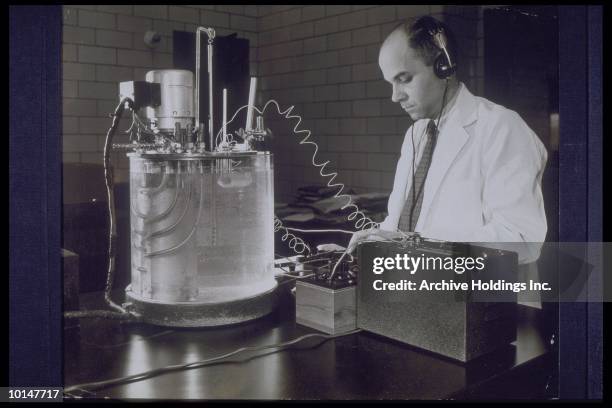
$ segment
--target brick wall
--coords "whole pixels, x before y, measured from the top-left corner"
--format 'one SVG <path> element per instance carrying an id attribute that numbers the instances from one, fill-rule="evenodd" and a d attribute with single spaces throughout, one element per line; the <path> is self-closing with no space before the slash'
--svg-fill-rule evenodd
<path id="1" fill-rule="evenodd" d="M 390 86 L 383 80 L 377 63 L 379 47 L 389 31 L 404 18 L 430 14 L 447 22 L 456 34 L 462 50 L 458 75 L 474 93 L 481 93 L 483 80 L 482 57 L 482 14 L 479 7 L 394 5 L 388 6 L 352 6 L 348 5 L 312 6 L 260 6 L 258 21 L 258 61 L 261 93 L 259 104 L 273 97 L 284 108 L 294 105 L 294 111 L 304 118 L 300 128 L 312 131 L 311 139 L 319 145 L 318 162 L 331 161 L 327 169 L 339 172 L 336 180 L 357 191 L 390 191 L 404 133 L 411 121 L 402 109 L 390 100 L 391 93 Z M 295 123 L 290 124 L 276 114 L 266 114 L 268 125 L 276 133 L 273 148 L 276 169 L 275 190 L 279 200 L 288 200 L 301 184 L 325 182 L 311 164 L 313 146 L 298 143 L 304 136 L 295 136 L 291 130 Z"/>
<path id="2" fill-rule="evenodd" d="M 329 169 L 339 171 L 337 180 L 358 191 L 390 191 L 396 162 L 404 133 L 411 123 L 404 111 L 390 101 L 390 86 L 383 81 L 377 63 L 380 44 L 389 31 L 403 18 L 431 14 L 447 22 L 456 33 L 462 49 L 459 76 L 476 93 L 482 93 L 482 9 L 476 6 L 426 6 L 404 5 L 380 6 L 321 5 L 215 6 L 134 5 L 64 6 L 63 66 L 64 70 L 64 162 L 101 163 L 105 132 L 111 123 L 108 115 L 117 103 L 119 81 L 142 80 L 149 69 L 172 67 L 172 30 L 194 31 L 197 25 L 214 26 L 220 36 L 235 32 L 251 41 L 251 73 L 260 77 L 258 103 L 263 104 L 270 98 L 276 98 L 283 109 L 295 104 L 294 112 L 303 116 L 302 129 L 309 129 L 320 148 L 319 161 L 330 160 Z M 312 149 L 311 145 L 299 145 L 288 121 L 279 119 L 278 115 L 266 114 L 267 124 L 274 132 L 275 189 L 280 200 L 288 199 L 303 183 L 320 183 L 324 180 L 310 163 Z M 143 43 L 144 33 L 151 28 L 163 35 L 162 43 L 152 50 Z M 113 160 L 119 181 L 127 178 L 127 161 L 124 154 L 115 154 Z"/>
<path id="3" fill-rule="evenodd" d="M 230 6 L 120 5 L 70 5 L 63 8 L 64 27 L 63 33 L 63 162 L 101 163 L 105 134 L 112 121 L 107 116 L 113 111 L 118 101 L 118 85 L 119 81 L 144 80 L 145 73 L 152 69 L 172 68 L 172 30 L 194 31 L 198 25 L 213 26 L 219 35 L 226 35 L 235 32 L 242 38 L 248 38 L 250 42 L 253 74 L 255 74 L 257 38 L 256 29 L 257 7 L 242 5 Z M 127 180 L 127 161 L 124 154 L 115 154 L 113 158 L 118 180 Z M 162 41 L 153 50 L 144 43 L 144 35 L 147 30 L 154 30 L 162 34 Z M 124 130 L 130 121 L 124 120 Z M 118 137 L 117 142 L 125 141 Z"/>

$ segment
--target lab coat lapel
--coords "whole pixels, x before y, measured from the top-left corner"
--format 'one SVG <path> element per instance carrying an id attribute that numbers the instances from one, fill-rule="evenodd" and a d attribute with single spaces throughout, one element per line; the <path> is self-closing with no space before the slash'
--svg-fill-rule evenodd
<path id="1" fill-rule="evenodd" d="M 420 231 L 431 209 L 433 199 L 434 199 L 452 164 L 470 136 L 465 128 L 477 120 L 477 102 L 474 96 L 462 85 L 456 100 L 452 112 L 449 113 L 447 124 L 442 123 L 436 146 L 426 181 L 421 212 L 418 223 L 415 229 Z"/>

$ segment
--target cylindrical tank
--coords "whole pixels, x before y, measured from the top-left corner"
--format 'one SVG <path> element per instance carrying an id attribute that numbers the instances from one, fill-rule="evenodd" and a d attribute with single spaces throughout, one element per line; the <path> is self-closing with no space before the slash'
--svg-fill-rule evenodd
<path id="1" fill-rule="evenodd" d="M 148 83 L 160 83 L 161 103 L 158 107 L 147 107 L 147 117 L 152 121 L 156 122 L 156 127 L 163 131 L 173 131 L 175 128 L 175 123 L 180 123 L 181 128 L 185 128 L 192 123 L 195 116 L 194 108 L 193 83 L 193 72 L 186 70 L 180 70 L 168 69 L 166 70 L 154 70 L 147 72 L 145 79 Z"/>
<path id="2" fill-rule="evenodd" d="M 149 314 L 146 320 L 164 325 L 177 326 L 211 326 L 238 322 L 258 317 L 270 311 L 272 301 L 253 302 L 260 297 L 271 293 L 276 286 L 273 270 L 274 253 L 273 172 L 272 155 L 268 152 L 182 154 L 130 153 L 131 244 L 132 279 L 127 291 L 128 297 Z"/>

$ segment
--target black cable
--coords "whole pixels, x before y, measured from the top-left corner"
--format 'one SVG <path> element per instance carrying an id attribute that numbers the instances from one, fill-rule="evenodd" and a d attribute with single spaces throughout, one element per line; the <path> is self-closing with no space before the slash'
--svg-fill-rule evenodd
<path id="1" fill-rule="evenodd" d="M 65 388 L 64 392 L 69 393 L 76 390 L 86 391 L 86 392 L 103 389 L 109 387 L 147 379 L 161 374 L 195 368 L 199 368 L 224 359 L 245 351 L 260 351 L 273 348 L 283 349 L 308 338 L 320 337 L 326 340 L 332 339 L 357 333 L 362 329 L 357 329 L 352 331 L 340 334 L 332 335 L 328 335 L 317 333 L 308 334 L 286 342 L 270 345 L 258 347 L 243 347 L 219 356 L 203 360 L 190 363 L 176 365 L 172 365 L 128 376 L 101 381 L 75 385 L 70 387 Z"/>
<path id="2" fill-rule="evenodd" d="M 127 97 L 122 99 L 115 109 L 111 126 L 107 132 L 104 147 L 104 162 L 105 180 L 107 191 L 109 215 L 109 248 L 108 250 L 109 262 L 104 296 L 105 300 L 110 307 L 126 314 L 126 310 L 112 301 L 111 296 L 112 287 L 114 279 L 117 238 L 117 232 L 115 220 L 116 219 L 113 186 L 114 188 L 114 180 L 113 169 L 110 160 L 110 154 L 112 146 L 112 141 L 117 128 L 126 105 L 133 110 L 133 100 Z"/>
<path id="3" fill-rule="evenodd" d="M 114 184 L 113 168 L 110 162 L 110 153 L 112 146 L 112 141 L 126 105 L 133 111 L 133 100 L 127 97 L 122 99 L 115 109 L 112 115 L 113 118 L 111 126 L 107 131 L 104 148 L 104 167 L 105 181 L 107 192 L 109 216 L 109 242 L 108 255 L 109 261 L 104 296 L 106 303 L 118 312 L 111 312 L 103 310 L 64 312 L 64 318 L 85 318 L 89 317 L 98 318 L 124 318 L 117 315 L 123 315 L 127 319 L 136 319 L 136 317 L 130 314 L 122 307 L 111 300 L 111 294 L 114 278 L 117 234 L 115 221 Z"/>

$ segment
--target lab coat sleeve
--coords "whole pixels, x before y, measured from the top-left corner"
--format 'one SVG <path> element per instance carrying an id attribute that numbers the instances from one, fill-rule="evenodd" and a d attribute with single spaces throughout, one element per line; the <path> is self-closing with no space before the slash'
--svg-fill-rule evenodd
<path id="1" fill-rule="evenodd" d="M 503 108 L 493 116 L 497 118 L 484 129 L 482 145 L 482 179 L 483 225 L 468 231 L 469 242 L 503 242 L 542 243 L 546 237 L 547 225 L 541 186 L 542 175 L 547 159 L 546 150 L 537 136 L 526 124 L 516 112 Z M 535 262 L 539 256 L 541 245 L 525 244 L 519 252 L 519 263 Z"/>

